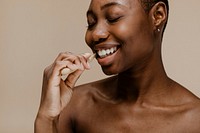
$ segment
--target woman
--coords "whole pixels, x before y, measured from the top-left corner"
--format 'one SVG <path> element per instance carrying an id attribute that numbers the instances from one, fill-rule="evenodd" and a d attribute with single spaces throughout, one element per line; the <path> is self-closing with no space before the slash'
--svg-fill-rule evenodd
<path id="1" fill-rule="evenodd" d="M 35 123 L 35 133 L 41 133 L 45 132 L 78 133 L 140 133 L 196 133 L 200 132 L 200 99 L 194 95 L 185 88 L 168 77 L 164 69 L 161 56 L 161 47 L 162 39 L 168 17 L 168 0 L 91 0 L 87 14 L 88 24 L 88 28 L 85 39 L 88 45 L 96 55 L 96 59 L 101 66 L 104 73 L 108 75 L 116 75 L 106 79 L 90 83 L 76 87 L 74 87 L 76 81 L 85 69 L 89 69 L 90 67 L 87 61 L 91 54 L 75 55 L 69 52 L 59 54 L 53 64 L 46 68 L 44 73 L 43 88 L 41 103 Z M 61 71 L 66 67 L 73 71 L 64 82 L 61 78 Z"/>

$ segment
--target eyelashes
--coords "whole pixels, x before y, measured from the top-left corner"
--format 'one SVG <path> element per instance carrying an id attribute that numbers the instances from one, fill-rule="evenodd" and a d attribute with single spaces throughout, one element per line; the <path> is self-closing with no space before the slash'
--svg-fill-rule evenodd
<path id="1" fill-rule="evenodd" d="M 117 17 L 108 17 L 106 18 L 106 22 L 109 24 L 114 24 L 119 21 L 122 17 L 123 16 L 119 16 Z M 87 29 L 90 30 L 98 23 L 96 20 L 93 22 L 88 22 Z"/>
<path id="2" fill-rule="evenodd" d="M 118 17 L 113 17 L 107 18 L 107 20 L 110 24 L 114 24 L 114 23 L 118 22 L 118 21 L 121 17 L 122 16 Z"/>

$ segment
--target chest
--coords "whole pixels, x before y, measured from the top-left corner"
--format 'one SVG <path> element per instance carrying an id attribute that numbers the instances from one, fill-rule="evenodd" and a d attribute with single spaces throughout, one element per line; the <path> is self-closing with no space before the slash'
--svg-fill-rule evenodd
<path id="1" fill-rule="evenodd" d="M 79 133 L 184 133 L 186 132 L 191 133 L 190 128 L 186 122 L 185 124 L 184 119 L 183 120 L 184 115 L 175 113 L 175 114 L 165 112 L 157 110 L 153 110 L 131 109 L 119 107 L 112 106 L 102 107 L 94 107 L 93 105 L 93 109 L 83 110 L 83 112 L 79 114 L 76 120 L 76 132 Z"/>

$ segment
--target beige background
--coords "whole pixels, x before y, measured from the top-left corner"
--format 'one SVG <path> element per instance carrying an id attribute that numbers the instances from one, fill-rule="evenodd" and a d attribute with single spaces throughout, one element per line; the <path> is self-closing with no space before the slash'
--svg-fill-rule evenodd
<path id="1" fill-rule="evenodd" d="M 33 132 L 33 125 L 39 104 L 39 102 L 43 69 L 52 62 L 59 52 L 64 51 L 72 51 L 76 53 L 86 52 L 90 51 L 86 46 L 84 42 L 84 35 L 86 28 L 86 22 L 85 13 L 90 0 L 0 0 L 0 83 L 0 133 L 29 133 Z M 188 88 L 197 95 L 200 96 L 200 69 L 200 44 L 199 46 L 200 38 L 200 0 L 174 0 L 170 2 L 170 16 L 168 25 L 163 44 L 163 54 L 164 62 L 168 75 L 180 83 Z M 104 77 L 99 67 L 95 61 L 92 65 L 92 70 L 84 73 L 84 74 L 78 82 L 80 84 L 99 79 Z"/>

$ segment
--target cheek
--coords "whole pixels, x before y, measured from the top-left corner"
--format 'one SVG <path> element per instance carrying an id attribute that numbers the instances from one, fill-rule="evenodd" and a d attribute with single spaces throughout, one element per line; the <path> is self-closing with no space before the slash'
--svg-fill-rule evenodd
<path id="1" fill-rule="evenodd" d="M 133 39 L 134 41 L 137 36 L 139 31 L 138 26 L 140 26 L 136 24 L 137 22 L 132 20 L 131 18 L 126 18 L 128 19 L 124 20 L 114 27 L 113 25 L 112 31 L 113 33 L 111 34 L 115 35 L 115 39 L 116 38 L 120 41 L 121 41 L 122 44 L 131 43 L 132 43 Z"/>
<path id="2" fill-rule="evenodd" d="M 113 32 L 113 36 L 114 34 L 116 38 L 120 40 L 123 40 L 124 41 L 128 39 L 131 34 L 131 31 L 129 26 L 125 24 L 120 24 L 122 25 L 117 25 L 115 28 L 114 26 L 112 30 Z"/>
<path id="3" fill-rule="evenodd" d="M 142 20 L 138 21 L 129 20 L 124 23 L 119 24 L 117 27 L 118 28 L 113 28 L 113 33 L 118 40 L 124 45 L 130 49 L 127 50 L 145 50 L 145 48 L 149 47 L 152 42 L 152 37 L 150 31 L 150 30 L 146 21 Z"/>
<path id="4" fill-rule="evenodd" d="M 151 54 L 154 48 L 153 44 L 151 38 L 152 40 L 151 34 L 148 32 L 150 31 L 148 27 L 145 23 L 139 23 L 135 22 L 137 23 L 132 24 L 134 23 L 129 24 L 129 23 L 119 25 L 116 29 L 113 29 L 113 32 L 115 32 L 115 37 L 122 43 L 122 47 L 121 51 L 122 57 L 123 57 L 130 58 L 122 61 L 126 64 L 130 64 L 127 66 L 131 65 L 136 64 L 145 59 Z"/>

